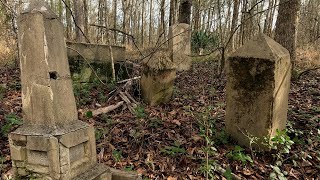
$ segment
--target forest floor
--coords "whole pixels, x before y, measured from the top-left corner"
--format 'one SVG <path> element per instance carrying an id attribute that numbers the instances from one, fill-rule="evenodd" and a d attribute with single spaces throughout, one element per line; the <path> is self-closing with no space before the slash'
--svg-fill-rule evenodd
<path id="1" fill-rule="evenodd" d="M 78 105 L 80 119 L 94 125 L 96 129 L 96 134 L 98 161 L 112 167 L 123 170 L 139 172 L 146 179 L 205 179 L 206 176 L 221 179 L 229 179 L 233 174 L 243 179 L 269 179 L 270 175 L 279 179 L 283 176 L 289 179 L 320 179 L 320 70 L 308 72 L 298 80 L 292 81 L 289 102 L 287 134 L 280 134 L 275 141 L 278 149 L 267 152 L 261 152 L 248 148 L 240 147 L 228 137 L 224 130 L 225 104 L 225 77 L 216 78 L 216 63 L 208 61 L 194 63 L 190 71 L 178 75 L 172 101 L 165 105 L 151 107 L 142 103 L 136 108 L 134 115 L 127 109 L 119 109 L 107 114 L 89 118 L 85 115 L 88 110 L 113 104 L 114 102 L 105 103 L 110 87 L 101 87 L 101 85 L 84 85 L 80 88 L 75 88 L 75 93 Z M 10 154 L 8 144 L 7 133 L 15 129 L 21 122 L 21 91 L 19 68 L 0 68 L 0 85 L 5 83 L 6 90 L 1 93 L 0 112 L 0 125 L 1 129 L 0 138 L 0 173 L 6 173 L 11 167 Z"/>

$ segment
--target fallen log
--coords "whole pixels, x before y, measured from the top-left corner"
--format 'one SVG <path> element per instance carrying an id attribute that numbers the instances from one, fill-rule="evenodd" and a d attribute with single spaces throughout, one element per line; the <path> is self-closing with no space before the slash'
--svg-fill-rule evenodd
<path id="1" fill-rule="evenodd" d="M 124 104 L 124 101 L 120 101 L 122 102 L 118 102 L 117 104 L 108 106 L 103 108 L 100 108 L 96 110 L 92 111 L 92 115 L 95 116 L 102 114 L 104 114 L 114 110 L 118 108 Z"/>

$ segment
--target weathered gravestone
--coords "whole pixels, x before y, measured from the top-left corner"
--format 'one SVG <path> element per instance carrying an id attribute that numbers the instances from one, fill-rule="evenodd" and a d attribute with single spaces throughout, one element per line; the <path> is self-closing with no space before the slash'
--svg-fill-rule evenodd
<path id="1" fill-rule="evenodd" d="M 77 110 L 73 93 L 68 62 L 63 33 L 63 26 L 58 20 L 55 14 L 48 9 L 48 6 L 40 1 L 35 1 L 30 6 L 27 12 L 20 15 L 18 19 L 18 24 L 19 32 L 18 36 L 19 42 L 21 74 L 23 114 L 24 118 L 24 124 L 9 135 L 9 140 L 13 169 L 17 177 L 21 176 L 31 179 L 48 179 L 61 180 L 80 179 L 85 178 L 86 180 L 95 179 L 113 179 L 112 170 L 103 165 L 96 163 L 96 152 L 94 128 L 83 122 L 78 120 Z M 130 176 L 130 179 L 135 179 L 135 176 Z"/>
<path id="2" fill-rule="evenodd" d="M 244 45 L 229 57 L 227 63 L 227 96 L 226 119 L 226 131 L 241 145 L 249 146 L 249 140 L 248 135 L 260 138 L 258 142 L 252 146 L 264 149 L 263 143 L 265 136 L 269 142 L 270 138 L 275 135 L 277 129 L 281 130 L 285 128 L 287 118 L 288 96 L 290 84 L 291 70 L 291 66 L 289 53 L 286 49 L 269 37 L 263 34 L 259 34 L 250 41 Z"/>
<path id="3" fill-rule="evenodd" d="M 185 71 L 190 69 L 192 60 L 190 56 L 191 54 L 191 28 L 189 24 L 182 23 L 178 23 L 169 27 L 169 38 L 168 36 L 169 42 L 169 48 L 171 52 L 171 57 L 172 61 L 176 64 L 177 71 Z"/>
<path id="4" fill-rule="evenodd" d="M 171 60 L 169 56 L 170 53 L 166 50 L 156 50 L 151 56 L 146 58 L 143 62 L 143 73 L 141 79 L 141 86 L 142 94 L 144 101 L 152 106 L 157 105 L 168 102 L 170 100 L 173 93 L 174 83 L 176 76 L 176 69 L 175 65 Z"/>

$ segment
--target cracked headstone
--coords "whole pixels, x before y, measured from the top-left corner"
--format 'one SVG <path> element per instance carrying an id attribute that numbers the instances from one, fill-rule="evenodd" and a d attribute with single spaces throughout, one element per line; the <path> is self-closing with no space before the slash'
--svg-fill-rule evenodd
<path id="1" fill-rule="evenodd" d="M 226 90 L 227 96 L 226 119 L 226 131 L 230 134 L 233 139 L 237 140 L 240 145 L 250 146 L 250 138 L 254 137 L 259 138 L 256 142 L 251 145 L 256 148 L 266 149 L 265 143 L 270 143 L 270 138 L 276 134 L 277 129 L 282 130 L 286 127 L 288 103 L 288 95 L 290 86 L 291 70 L 291 65 L 289 52 L 279 44 L 269 37 L 263 34 L 259 34 L 250 41 L 241 47 L 228 58 L 226 69 L 227 73 L 227 83 Z"/>

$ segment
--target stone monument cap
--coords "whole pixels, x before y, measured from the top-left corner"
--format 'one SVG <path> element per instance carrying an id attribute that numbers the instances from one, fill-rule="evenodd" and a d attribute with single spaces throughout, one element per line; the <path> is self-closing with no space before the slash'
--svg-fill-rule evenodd
<path id="1" fill-rule="evenodd" d="M 155 52 L 150 55 L 152 57 L 148 57 L 143 60 L 142 63 L 143 64 L 149 68 L 155 71 L 162 70 L 171 70 L 176 69 L 176 65 L 175 64 L 170 58 L 170 52 L 167 50 L 160 50 L 154 49 Z"/>
<path id="2" fill-rule="evenodd" d="M 51 10 L 49 6 L 45 1 L 41 0 L 30 0 L 30 2 L 26 10 L 22 12 L 24 13 L 22 14 L 27 13 L 32 13 L 39 12 L 43 14 L 46 18 L 54 19 L 57 18 L 57 15 Z"/>
<path id="3" fill-rule="evenodd" d="M 241 47 L 236 51 L 229 56 L 229 58 L 244 58 L 263 59 L 267 59 L 271 61 L 276 61 L 280 59 L 285 56 L 290 56 L 288 50 L 268 36 L 262 33 L 257 34 L 259 35 L 254 36 L 251 40 Z"/>

